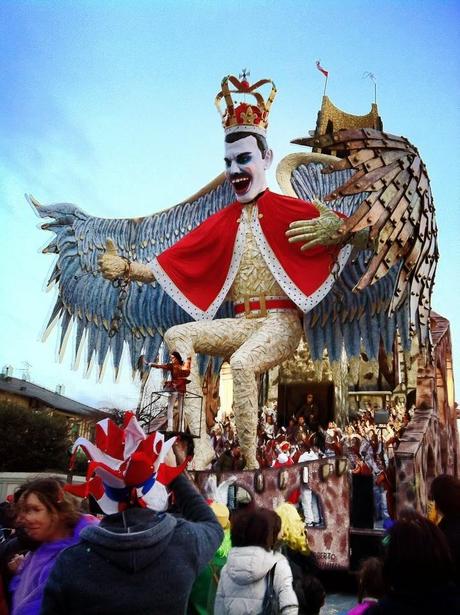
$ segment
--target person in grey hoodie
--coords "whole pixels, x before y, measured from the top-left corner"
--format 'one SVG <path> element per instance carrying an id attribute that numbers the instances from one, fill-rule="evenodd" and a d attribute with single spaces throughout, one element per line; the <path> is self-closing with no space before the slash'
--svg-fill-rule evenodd
<path id="1" fill-rule="evenodd" d="M 210 561 L 223 538 L 223 531 L 212 510 L 188 478 L 180 474 L 170 485 L 177 505 L 184 518 L 167 513 L 158 513 L 147 508 L 132 507 L 122 512 L 106 516 L 98 526 L 85 528 L 80 536 L 81 542 L 61 553 L 52 571 L 45 589 L 41 615 L 184 615 L 192 585 L 200 570 Z"/>
<path id="2" fill-rule="evenodd" d="M 187 477 L 181 475 L 192 452 L 188 447 L 187 439 L 167 438 L 160 432 L 145 433 L 133 413 L 126 412 L 121 427 L 108 418 L 97 423 L 94 444 L 82 437 L 77 439 L 73 446 L 74 453 L 81 447 L 90 461 L 86 483 L 66 486 L 66 490 L 82 497 L 92 496 L 106 516 L 94 532 L 89 528 L 81 532 L 79 544 L 63 551 L 57 559 L 48 579 L 40 615 L 184 615 L 193 583 L 201 569 L 210 561 L 223 538 L 223 531 L 215 515 L 202 496 Z M 170 498 L 167 485 L 171 491 L 181 518 L 167 512 Z M 167 462 L 174 449 L 176 467 Z"/>
<path id="3" fill-rule="evenodd" d="M 289 564 L 285 556 L 272 550 L 281 531 L 281 518 L 272 510 L 260 508 L 258 509 L 247 509 L 236 515 L 232 523 L 231 536 L 233 547 L 229 553 L 226 565 L 222 569 L 216 596 L 214 615 L 255 615 L 261 613 L 270 571 L 274 568 L 273 584 L 279 612 L 285 615 L 298 615 L 298 601 L 292 585 L 293 579 Z"/>

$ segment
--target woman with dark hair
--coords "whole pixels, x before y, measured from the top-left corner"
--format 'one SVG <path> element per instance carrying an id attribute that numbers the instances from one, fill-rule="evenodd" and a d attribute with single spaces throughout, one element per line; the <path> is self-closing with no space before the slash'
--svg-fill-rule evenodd
<path id="1" fill-rule="evenodd" d="M 184 431 L 183 418 L 183 403 L 186 390 L 186 386 L 190 381 L 186 378 L 190 375 L 191 363 L 191 356 L 184 362 L 179 352 L 175 351 L 170 354 L 170 362 L 166 364 L 147 363 L 147 365 L 153 368 L 169 371 L 171 375 L 171 379 L 164 384 L 164 389 L 169 392 L 169 399 L 167 413 L 167 431 L 173 431 L 173 414 L 174 406 L 177 400 L 178 406 L 178 412 L 179 420 L 178 431 Z"/>
<path id="2" fill-rule="evenodd" d="M 231 537 L 233 547 L 229 553 L 227 563 L 222 570 L 217 590 L 214 615 L 251 615 L 261 613 L 266 592 L 272 578 L 274 596 L 278 604 L 278 611 L 284 615 L 298 615 L 298 601 L 292 585 L 293 579 L 288 560 L 281 554 L 273 550 L 281 531 L 281 519 L 273 510 L 260 508 L 258 509 L 248 509 L 236 514 L 232 522 Z"/>
<path id="3" fill-rule="evenodd" d="M 430 499 L 434 501 L 437 510 L 442 514 L 442 518 L 438 526 L 445 536 L 447 540 L 456 568 L 456 583 L 460 585 L 460 480 L 453 476 L 442 474 L 435 478 L 431 484 Z"/>
<path id="4" fill-rule="evenodd" d="M 40 612 L 45 584 L 57 557 L 63 549 L 76 543 L 82 529 L 92 523 L 97 523 L 97 519 L 88 515 L 82 515 L 79 511 L 74 497 L 64 491 L 64 483 L 53 477 L 33 480 L 21 487 L 22 492 L 17 502 L 18 521 L 24 528 L 29 537 L 41 545 L 25 556 L 17 556 L 11 563 L 11 567 L 16 573 L 9 586 L 12 593 L 12 608 L 11 615 L 36 615 Z"/>
<path id="5" fill-rule="evenodd" d="M 446 540 L 441 530 L 427 519 L 412 510 L 406 509 L 400 515 L 399 519 L 389 531 L 387 548 L 384 557 L 383 576 L 389 591 L 377 604 L 366 611 L 366 615 L 426 615 L 436 613 L 460 613 L 460 593 L 454 582 L 454 566 Z"/>

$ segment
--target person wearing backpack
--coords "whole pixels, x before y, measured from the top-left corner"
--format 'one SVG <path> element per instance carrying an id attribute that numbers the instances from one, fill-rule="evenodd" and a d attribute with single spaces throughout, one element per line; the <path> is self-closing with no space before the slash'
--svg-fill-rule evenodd
<path id="1" fill-rule="evenodd" d="M 281 531 L 281 519 L 274 511 L 262 508 L 255 508 L 237 513 L 232 521 L 231 538 L 233 547 L 229 553 L 226 565 L 222 568 L 215 601 L 214 615 L 269 615 L 277 613 L 284 615 L 298 615 L 298 601 L 292 585 L 293 578 L 289 564 L 285 556 L 273 550 Z"/>

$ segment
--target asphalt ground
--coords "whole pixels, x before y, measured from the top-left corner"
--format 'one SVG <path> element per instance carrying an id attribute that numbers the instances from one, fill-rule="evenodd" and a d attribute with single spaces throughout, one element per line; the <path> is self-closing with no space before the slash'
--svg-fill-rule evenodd
<path id="1" fill-rule="evenodd" d="M 320 615 L 345 615 L 353 607 L 357 604 L 357 599 L 354 594 L 338 593 L 327 593 L 325 604 L 320 611 Z"/>
<path id="2" fill-rule="evenodd" d="M 320 611 L 320 615 L 345 615 L 353 607 L 357 604 L 357 591 L 356 574 L 345 571 L 322 571 L 320 574 L 320 579 L 324 586 L 326 591 L 326 599 L 325 604 Z"/>

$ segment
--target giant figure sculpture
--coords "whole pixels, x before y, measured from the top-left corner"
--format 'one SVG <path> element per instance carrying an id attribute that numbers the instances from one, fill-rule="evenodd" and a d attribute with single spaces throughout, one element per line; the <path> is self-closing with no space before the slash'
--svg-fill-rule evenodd
<path id="1" fill-rule="evenodd" d="M 256 449 L 256 432 L 258 417 L 257 376 L 288 358 L 297 349 L 302 333 L 299 311 L 307 312 L 325 296 L 334 282 L 333 270 L 339 274 L 351 250 L 331 250 L 324 246 L 314 247 L 319 243 L 338 243 L 342 238 L 334 233 L 341 225 L 341 218 L 326 208 L 320 210 L 309 202 L 271 193 L 267 189 L 266 173 L 273 159 L 265 138 L 269 107 L 276 93 L 274 86 L 266 104 L 258 93 L 255 106 L 244 102 L 235 108 L 230 92 L 229 79 L 224 79 L 222 93 L 228 108 L 223 114 L 226 175 L 234 190 L 236 201 L 209 218 L 180 241 L 154 259 L 150 265 L 132 264 L 114 254 L 114 246 L 100 259 L 102 275 L 110 279 L 122 277 L 129 271 L 130 279 L 150 284 L 155 278 L 170 296 L 198 322 L 176 325 L 165 332 L 165 340 L 169 348 L 186 356 L 198 353 L 223 356 L 229 360 L 233 378 L 233 405 L 238 436 L 248 469 L 257 468 Z M 211 320 L 227 296 L 234 302 L 235 318 Z M 198 434 L 199 407 L 190 399 L 186 407 L 187 420 L 193 431 Z M 202 443 L 195 454 L 195 463 L 203 467 L 213 459 L 214 451 Z M 254 91 L 247 82 L 230 78 L 238 93 L 246 94 Z M 201 390 L 197 367 L 192 368 L 190 390 L 196 394 Z M 302 250 L 290 242 L 305 240 Z M 296 228 L 287 230 L 292 222 Z"/>
<path id="2" fill-rule="evenodd" d="M 35 204 L 41 216 L 60 214 L 69 227 L 71 217 L 83 219 L 82 225 L 72 223 L 72 230 L 89 249 L 88 231 L 98 252 L 81 265 L 101 283 L 96 261 L 104 278 L 121 282 L 128 297 L 124 305 L 103 280 L 104 294 L 89 322 L 98 328 L 93 333 L 93 349 L 104 356 L 110 345 L 118 362 L 126 336 L 138 337 L 130 342 L 132 362 L 146 344 L 148 353 L 154 359 L 162 333 L 169 349 L 187 357 L 197 353 L 228 359 L 233 373 L 235 422 L 248 469 L 256 468 L 257 376 L 289 357 L 297 347 L 302 334 L 301 312 L 305 313 L 304 328 L 314 358 L 320 358 L 325 345 L 332 361 L 339 359 L 344 346 L 350 357 L 358 356 L 362 342 L 375 357 L 381 340 L 390 352 L 397 327 L 407 347 L 409 315 L 419 329 L 422 341 L 429 337 L 418 302 L 409 306 L 407 289 L 415 281 L 423 298 L 432 290 L 428 274 L 415 276 L 422 253 L 430 269 L 437 254 L 430 239 L 434 226 L 424 228 L 422 235 L 405 244 L 400 240 L 409 233 L 402 214 L 407 208 L 420 222 L 432 203 L 423 194 L 407 203 L 405 193 L 412 185 L 389 198 L 367 166 L 371 156 L 356 158 L 357 174 L 351 173 L 352 157 L 339 160 L 326 156 L 300 160 L 297 166 L 301 173 L 312 164 L 323 169 L 327 161 L 336 178 L 327 192 L 319 181 L 306 200 L 276 194 L 268 191 L 265 174 L 273 159 L 265 138 L 270 107 L 277 91 L 271 81 L 265 79 L 251 86 L 247 81 L 226 76 L 216 100 L 226 102 L 222 117 L 225 134 L 226 182 L 207 189 L 193 202 L 194 224 L 182 225 L 188 202 L 167 212 L 181 228 L 159 248 L 154 244 L 161 241 L 161 213 L 148 219 L 119 221 L 117 226 L 90 218 L 72 206 L 55 206 L 54 212 Z M 406 140 L 367 130 L 375 140 L 372 145 L 361 142 L 360 149 L 368 149 L 381 163 L 380 176 L 394 172 L 396 160 L 400 170 L 421 168 L 415 151 Z M 214 455 L 206 436 L 205 419 L 202 415 L 201 439 L 196 449 L 195 468 L 204 468 Z M 71 317 L 82 312 L 81 298 L 77 298 L 78 284 L 73 283 L 71 295 L 62 291 L 62 305 Z M 312 332 L 320 315 L 324 327 L 333 309 L 333 327 L 319 345 Z M 379 240 L 373 254 L 365 250 L 354 263 L 347 263 L 353 244 L 367 249 L 369 226 L 371 239 Z M 354 131 L 359 134 L 334 135 L 334 146 L 356 148 L 363 131 Z M 193 399 L 185 410 L 191 432 L 199 432 L 200 413 Z M 199 361 L 192 361 L 190 391 L 200 393 Z M 330 302 L 328 295 L 333 286 L 339 294 L 343 309 L 340 329 L 336 325 L 337 300 Z M 234 95 L 253 96 L 256 104 L 234 103 Z M 271 82 L 271 93 L 265 102 L 258 89 Z M 396 155 L 383 157 L 378 148 L 396 149 Z M 318 201 L 310 202 L 316 197 L 332 200 L 333 209 Z M 374 284 L 380 277 L 383 264 L 386 286 Z M 361 292 L 361 303 L 352 292 L 357 282 Z M 377 317 L 371 301 L 380 297 Z M 121 316 L 131 327 L 120 327 Z M 136 302 L 136 290 L 145 296 Z M 65 241 L 55 250 L 61 253 Z M 227 313 L 229 301 L 234 313 Z M 135 320 L 145 323 L 133 327 Z"/>

